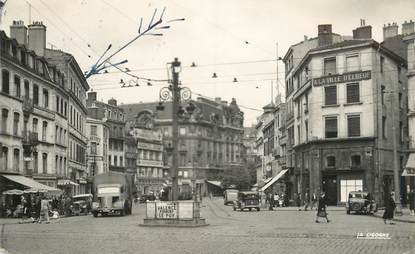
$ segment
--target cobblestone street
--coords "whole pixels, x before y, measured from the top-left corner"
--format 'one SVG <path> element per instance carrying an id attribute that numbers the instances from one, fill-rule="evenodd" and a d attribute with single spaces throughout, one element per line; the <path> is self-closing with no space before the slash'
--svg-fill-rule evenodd
<path id="1" fill-rule="evenodd" d="M 138 226 L 142 221 L 144 214 L 144 205 L 135 207 L 133 215 L 122 217 L 100 217 L 84 216 L 64 218 L 59 223 L 45 224 L 5 224 L 3 237 L 4 246 L 11 254 L 30 253 L 187 253 L 415 253 L 415 224 L 397 222 L 395 225 L 384 225 L 382 219 L 360 215 L 348 215 L 343 211 L 330 211 L 329 215 L 332 222 L 318 224 L 314 222 L 315 211 L 272 211 L 262 210 L 258 212 L 234 212 L 231 206 L 224 207 L 221 199 L 204 201 L 205 207 L 201 210 L 210 225 L 202 228 L 151 228 Z M 364 240 L 355 238 L 358 232 L 389 233 L 392 240 Z"/>

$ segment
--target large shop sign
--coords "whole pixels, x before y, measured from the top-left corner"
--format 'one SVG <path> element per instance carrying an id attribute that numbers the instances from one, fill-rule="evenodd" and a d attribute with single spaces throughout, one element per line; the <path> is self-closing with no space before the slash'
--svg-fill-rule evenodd
<path id="1" fill-rule="evenodd" d="M 352 72 L 339 75 L 333 75 L 316 78 L 313 79 L 313 86 L 321 86 L 338 83 L 350 82 L 354 82 L 364 80 L 371 79 L 371 71 L 363 71 L 359 72 Z"/>

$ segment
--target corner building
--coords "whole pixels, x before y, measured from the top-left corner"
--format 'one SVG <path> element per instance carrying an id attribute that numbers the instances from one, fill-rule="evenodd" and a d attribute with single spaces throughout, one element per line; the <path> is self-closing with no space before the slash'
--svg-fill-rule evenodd
<path id="1" fill-rule="evenodd" d="M 292 178 L 296 193 L 315 192 L 326 191 L 329 206 L 346 203 L 349 191 L 362 190 L 370 191 L 378 202 L 382 203 L 384 195 L 393 189 L 394 159 L 393 141 L 397 146 L 397 160 L 402 164 L 404 157 L 404 150 L 407 145 L 406 132 L 407 121 L 406 114 L 407 83 L 406 72 L 406 61 L 397 54 L 372 39 L 370 26 L 362 26 L 355 29 L 352 37 L 339 37 L 331 32 L 331 25 L 320 25 L 318 38 L 314 39 L 316 46 L 309 49 L 290 73 L 291 82 L 287 86 L 288 103 L 291 115 L 288 131 L 289 141 L 292 145 Z M 285 58 L 288 66 L 291 52 Z M 337 42 L 335 38 L 341 38 Z"/>

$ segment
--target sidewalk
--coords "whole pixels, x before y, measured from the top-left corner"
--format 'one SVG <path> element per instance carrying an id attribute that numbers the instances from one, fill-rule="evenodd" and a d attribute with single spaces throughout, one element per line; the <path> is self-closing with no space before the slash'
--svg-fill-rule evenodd
<path id="1" fill-rule="evenodd" d="M 274 206 L 273 211 L 299 211 L 298 208 L 299 207 L 293 206 L 289 207 L 275 207 Z M 345 208 L 343 207 L 331 206 L 329 206 L 325 209 L 328 211 L 345 211 Z M 265 211 L 269 209 L 270 208 L 266 207 L 261 206 L 261 210 L 263 210 Z M 316 211 L 317 207 L 314 207 L 312 211 Z M 300 207 L 302 212 L 303 211 L 304 211 L 303 207 Z M 307 210 L 307 211 L 311 211 L 309 207 Z"/>
<path id="2" fill-rule="evenodd" d="M 402 211 L 402 215 L 396 215 L 396 212 L 393 220 L 396 221 L 410 223 L 415 223 L 415 216 L 411 216 L 410 213 L 409 209 L 405 208 L 403 208 Z M 384 212 L 383 208 L 382 210 L 378 210 L 378 212 L 373 216 L 380 218 L 382 218 Z"/>

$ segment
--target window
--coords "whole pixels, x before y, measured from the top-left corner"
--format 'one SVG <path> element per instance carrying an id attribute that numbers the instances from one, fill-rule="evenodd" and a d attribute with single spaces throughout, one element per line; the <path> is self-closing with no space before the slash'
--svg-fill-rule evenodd
<path id="1" fill-rule="evenodd" d="M 33 101 L 34 105 L 39 105 L 39 89 L 38 85 L 34 84 L 33 87 Z"/>
<path id="2" fill-rule="evenodd" d="M 308 142 L 308 121 L 305 121 L 305 141 Z"/>
<path id="3" fill-rule="evenodd" d="M 97 143 L 95 142 L 91 142 L 91 153 L 92 155 L 96 155 L 97 153 Z"/>
<path id="4" fill-rule="evenodd" d="M 16 136 L 17 136 L 19 132 L 18 133 L 19 127 L 19 123 L 20 117 L 19 113 L 15 112 L 14 114 L 13 123 L 13 135 Z"/>
<path id="5" fill-rule="evenodd" d="M 8 117 L 9 111 L 6 109 L 2 109 L 2 113 L 1 120 L 2 118 L 1 125 L 1 132 L 3 133 L 7 133 L 7 129 L 8 119 L 9 115 Z"/>
<path id="6" fill-rule="evenodd" d="M 188 171 L 183 171 L 183 178 L 188 178 Z"/>
<path id="7" fill-rule="evenodd" d="M 49 104 L 49 95 L 48 90 L 44 89 L 43 90 L 43 101 L 44 105 L 42 105 L 46 108 L 48 108 Z"/>
<path id="8" fill-rule="evenodd" d="M 404 130 L 402 121 L 400 121 L 399 124 L 399 139 L 400 143 L 403 143 L 404 141 Z"/>
<path id="9" fill-rule="evenodd" d="M 348 117 L 347 115 L 348 129 L 348 136 L 351 137 L 356 137 L 360 136 L 360 115 L 349 115 Z"/>
<path id="10" fill-rule="evenodd" d="M 384 64 L 385 60 L 383 56 L 381 56 L 380 59 L 380 72 L 383 73 L 384 69 Z"/>
<path id="11" fill-rule="evenodd" d="M 37 134 L 38 132 L 38 120 L 37 118 L 33 118 L 32 123 L 32 131 Z"/>
<path id="12" fill-rule="evenodd" d="M 308 111 L 308 93 L 306 93 L 305 96 L 304 111 L 306 114 Z M 277 122 L 279 126 L 279 117 L 277 121 Z"/>
<path id="13" fill-rule="evenodd" d="M 335 156 L 327 156 L 326 159 L 326 166 L 329 167 L 336 167 L 336 160 Z"/>
<path id="14" fill-rule="evenodd" d="M 335 138 L 338 136 L 337 125 L 337 117 L 326 117 L 325 120 L 325 137 L 328 138 Z"/>
<path id="15" fill-rule="evenodd" d="M 361 156 L 359 155 L 352 155 L 351 158 L 351 166 L 352 168 L 356 168 L 361 166 Z"/>
<path id="16" fill-rule="evenodd" d="M 117 161 L 117 156 L 114 156 L 114 166 L 117 166 L 118 162 Z"/>
<path id="17" fill-rule="evenodd" d="M 360 98 L 359 85 L 358 83 L 354 83 L 352 84 L 348 84 L 346 85 L 347 95 L 347 103 L 353 103 L 360 102 Z"/>
<path id="18" fill-rule="evenodd" d="M 111 166 L 112 164 L 111 155 L 109 155 L 108 158 L 108 162 Z"/>
<path id="19" fill-rule="evenodd" d="M 346 56 L 346 72 L 351 72 L 360 70 L 359 55 L 355 54 L 357 55 L 350 55 Z"/>
<path id="20" fill-rule="evenodd" d="M 33 152 L 33 166 L 34 172 L 32 173 L 37 174 L 38 172 L 38 154 L 37 152 Z"/>
<path id="21" fill-rule="evenodd" d="M 42 170 L 43 174 L 47 174 L 47 157 L 48 157 L 46 153 L 43 153 L 42 156 Z"/>
<path id="22" fill-rule="evenodd" d="M 123 166 L 123 158 L 124 157 L 120 156 L 120 166 Z"/>
<path id="23" fill-rule="evenodd" d="M 20 167 L 20 150 L 18 149 L 14 149 L 13 154 L 13 170 L 15 171 L 19 171 Z"/>
<path id="24" fill-rule="evenodd" d="M 184 127 L 180 127 L 180 135 L 186 135 L 186 128 Z"/>
<path id="25" fill-rule="evenodd" d="M 337 86 L 327 86 L 323 89 L 325 89 L 325 105 L 336 105 L 337 103 Z"/>
<path id="26" fill-rule="evenodd" d="M 381 102 L 383 106 L 384 104 L 385 100 L 384 96 L 385 98 L 385 86 L 381 85 Z"/>
<path id="27" fill-rule="evenodd" d="M 387 129 L 386 120 L 386 116 L 383 116 L 382 119 L 382 134 L 383 138 L 386 138 L 387 136 Z"/>
<path id="28" fill-rule="evenodd" d="M 46 141 L 47 130 L 47 126 L 49 124 L 45 121 L 43 121 L 42 126 L 42 141 Z"/>
<path id="29" fill-rule="evenodd" d="M 2 72 L 2 92 L 9 94 L 10 90 L 9 89 L 10 76 L 9 71 L 3 69 Z"/>
<path id="30" fill-rule="evenodd" d="M 399 99 L 398 97 L 399 101 L 399 108 L 402 109 L 403 107 L 402 93 L 399 93 Z"/>
<path id="31" fill-rule="evenodd" d="M 96 136 L 97 134 L 97 126 L 93 125 L 91 125 L 91 135 L 92 135 Z"/>
<path id="32" fill-rule="evenodd" d="M 336 73 L 336 58 L 334 57 L 330 58 L 328 58 L 324 59 L 324 75 L 332 75 Z"/>
<path id="33" fill-rule="evenodd" d="M 19 98 L 21 97 L 21 90 L 20 77 L 16 75 L 14 77 L 14 82 L 15 96 Z"/>
<path id="34" fill-rule="evenodd" d="M 60 100 L 59 96 L 56 96 L 56 112 L 58 112 L 59 114 L 60 110 L 59 108 L 60 104 Z"/>
<path id="35" fill-rule="evenodd" d="M 58 131 L 59 133 L 59 127 L 57 124 L 55 127 L 55 141 L 56 143 L 60 143 L 59 138 Z"/>
<path id="36" fill-rule="evenodd" d="M 65 100 L 64 107 L 64 116 L 67 117 L 67 112 L 68 106 L 66 101 Z"/>
<path id="37" fill-rule="evenodd" d="M 28 80 L 24 80 L 24 86 L 25 98 L 28 99 L 30 98 L 30 85 Z"/>
<path id="38" fill-rule="evenodd" d="M 4 170 L 7 170 L 8 166 L 8 149 L 7 147 L 3 147 L 2 150 L 2 165 Z"/>

